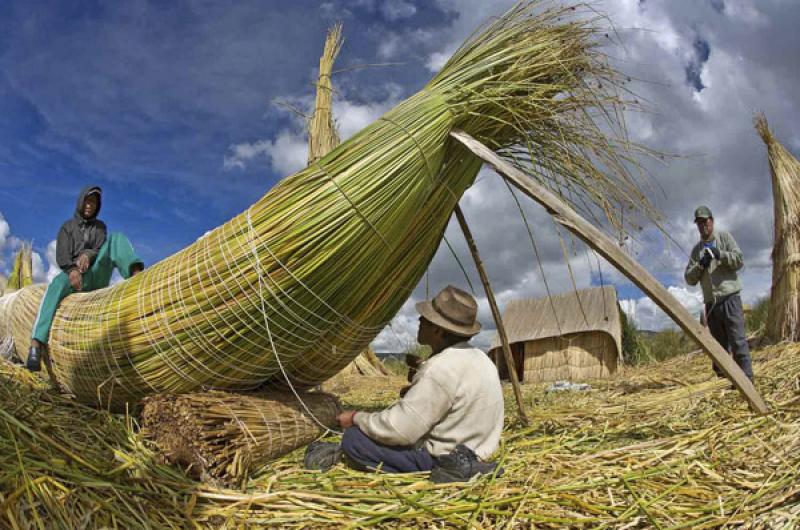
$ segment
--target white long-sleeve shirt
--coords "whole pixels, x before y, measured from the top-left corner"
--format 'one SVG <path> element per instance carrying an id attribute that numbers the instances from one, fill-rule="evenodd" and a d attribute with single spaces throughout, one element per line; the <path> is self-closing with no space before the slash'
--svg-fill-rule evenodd
<path id="1" fill-rule="evenodd" d="M 371 413 L 359 412 L 354 419 L 355 424 L 370 438 L 385 445 L 425 447 L 432 456 L 441 456 L 452 451 L 461 442 L 471 449 L 481 458 L 487 458 L 497 449 L 503 425 L 504 405 L 502 390 L 497 369 L 485 353 L 465 343 L 459 343 L 431 357 L 418 370 L 406 395 L 394 405 L 380 412 Z"/>

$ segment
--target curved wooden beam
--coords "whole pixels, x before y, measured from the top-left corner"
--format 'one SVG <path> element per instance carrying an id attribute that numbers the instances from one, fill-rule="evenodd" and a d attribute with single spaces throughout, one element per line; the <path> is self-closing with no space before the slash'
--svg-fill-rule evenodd
<path id="1" fill-rule="evenodd" d="M 744 396 L 754 411 L 761 414 L 769 413 L 769 409 L 750 381 L 731 357 L 712 336 L 667 290 L 663 285 L 638 263 L 620 249 L 616 242 L 588 222 L 569 206 L 552 193 L 519 170 L 501 158 L 490 149 L 463 131 L 452 131 L 451 136 L 461 142 L 473 153 L 525 194 L 543 206 L 558 223 L 564 226 L 598 252 L 643 291 L 691 337 L 697 341 L 708 356 L 712 358 Z"/>

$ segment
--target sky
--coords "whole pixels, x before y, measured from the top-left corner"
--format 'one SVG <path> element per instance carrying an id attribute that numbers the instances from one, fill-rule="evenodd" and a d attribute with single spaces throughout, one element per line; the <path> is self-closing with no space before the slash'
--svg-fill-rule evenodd
<path id="1" fill-rule="evenodd" d="M 133 0 L 122 2 L 31 0 L 0 1 L 0 273 L 8 274 L 14 252 L 23 241 L 33 241 L 35 279 L 45 282 L 56 274 L 54 238 L 61 223 L 72 215 L 78 190 L 91 183 L 104 189 L 103 218 L 112 229 L 126 232 L 148 265 L 164 259 L 248 207 L 285 176 L 304 168 L 307 148 L 302 115 L 313 108 L 314 82 L 326 29 L 341 20 L 346 41 L 336 64 L 334 113 L 343 138 L 347 138 L 420 89 L 478 26 L 515 3 L 507 0 L 374 0 L 290 1 L 232 0 L 228 2 Z M 701 203 L 711 207 L 718 228 L 732 232 L 745 254 L 742 298 L 750 304 L 767 295 L 771 281 L 772 199 L 766 149 L 752 126 L 753 113 L 764 111 L 776 136 L 793 154 L 800 155 L 800 111 L 795 94 L 800 82 L 800 3 L 795 0 L 597 0 L 591 6 L 607 16 L 611 36 L 606 50 L 616 68 L 633 79 L 631 87 L 647 110 L 625 115 L 631 140 L 672 155 L 666 162 L 648 161 L 650 198 L 664 215 L 666 236 L 650 225 L 639 232 L 628 250 L 694 314 L 700 313 L 700 290 L 683 283 L 687 252 L 698 239 L 691 212 Z M 538 205 L 523 201 L 524 219 L 499 177 L 485 169 L 461 201 L 502 309 L 507 300 L 611 283 L 617 287 L 623 308 L 643 330 L 671 327 L 669 319 L 625 277 L 554 225 Z M 404 351 L 414 340 L 417 321 L 414 304 L 449 284 L 469 286 L 452 253 L 443 244 L 414 294 L 372 345 L 379 351 Z M 474 341 L 485 348 L 495 331 L 488 305 L 459 228 L 453 222 L 445 234 L 473 284 L 485 330 Z M 539 258 L 533 251 L 523 219 L 532 226 Z"/>

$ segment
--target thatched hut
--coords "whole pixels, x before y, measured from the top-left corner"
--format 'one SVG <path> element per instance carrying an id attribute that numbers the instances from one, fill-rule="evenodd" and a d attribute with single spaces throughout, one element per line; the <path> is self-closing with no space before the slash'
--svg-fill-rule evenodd
<path id="1" fill-rule="evenodd" d="M 553 297 L 513 300 L 508 303 L 502 319 L 506 330 L 520 381 L 525 382 L 537 382 L 561 380 L 576 380 L 607 377 L 615 373 L 622 362 L 622 348 L 621 344 L 622 328 L 616 291 L 613 285 L 573 291 Z M 503 358 L 499 338 L 495 337 L 489 353 L 496 362 L 503 377 L 509 377 Z"/>
<path id="2" fill-rule="evenodd" d="M 774 245 L 772 253 L 773 268 L 769 312 L 766 324 L 767 336 L 776 341 L 800 341 L 800 327 L 797 322 L 800 318 L 800 163 L 773 135 L 764 116 L 760 115 L 755 118 L 756 129 L 766 144 L 771 172 L 774 209 Z"/>

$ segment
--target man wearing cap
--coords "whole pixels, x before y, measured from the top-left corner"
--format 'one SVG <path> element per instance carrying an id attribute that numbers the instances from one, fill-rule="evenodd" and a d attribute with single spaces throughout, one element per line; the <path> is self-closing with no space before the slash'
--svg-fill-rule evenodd
<path id="1" fill-rule="evenodd" d="M 125 280 L 143 270 L 144 264 L 134 251 L 128 239 L 121 233 L 107 234 L 107 225 L 97 218 L 102 204 L 102 189 L 97 186 L 87 186 L 79 194 L 73 217 L 66 221 L 59 230 L 56 242 L 56 262 L 62 270 L 50 283 L 42 299 L 33 328 L 33 335 L 25 367 L 32 371 L 40 371 L 42 353 L 48 342 L 54 316 L 61 301 L 70 294 L 80 291 L 90 291 L 109 286 L 114 267 Z"/>
<path id="2" fill-rule="evenodd" d="M 438 482 L 465 481 L 478 473 L 493 473 L 497 464 L 482 462 L 497 449 L 503 425 L 504 401 L 497 369 L 485 353 L 469 344 L 470 338 L 478 333 L 481 327 L 477 319 L 477 304 L 471 294 L 449 285 L 430 301 L 420 302 L 416 307 L 419 314 L 418 343 L 432 347 L 431 355 L 419 368 L 404 396 L 391 407 L 380 412 L 343 411 L 339 416 L 339 423 L 345 429 L 340 448 L 351 467 L 363 470 L 381 470 L 394 473 L 432 471 L 431 480 Z M 309 467 L 324 468 L 317 462 Z M 329 464 L 335 463 L 337 456 Z"/>
<path id="3" fill-rule="evenodd" d="M 695 210 L 695 222 L 701 239 L 692 250 L 685 272 L 685 280 L 690 285 L 701 283 L 704 300 L 706 321 L 711 333 L 724 349 L 733 355 L 736 362 L 748 378 L 752 381 L 753 377 L 749 347 L 746 340 L 744 315 L 740 296 L 741 286 L 737 272 L 743 265 L 742 253 L 733 237 L 727 232 L 714 230 L 714 219 L 709 207 L 701 206 Z M 719 368 L 714 362 L 713 369 L 719 377 L 724 376 Z"/>

